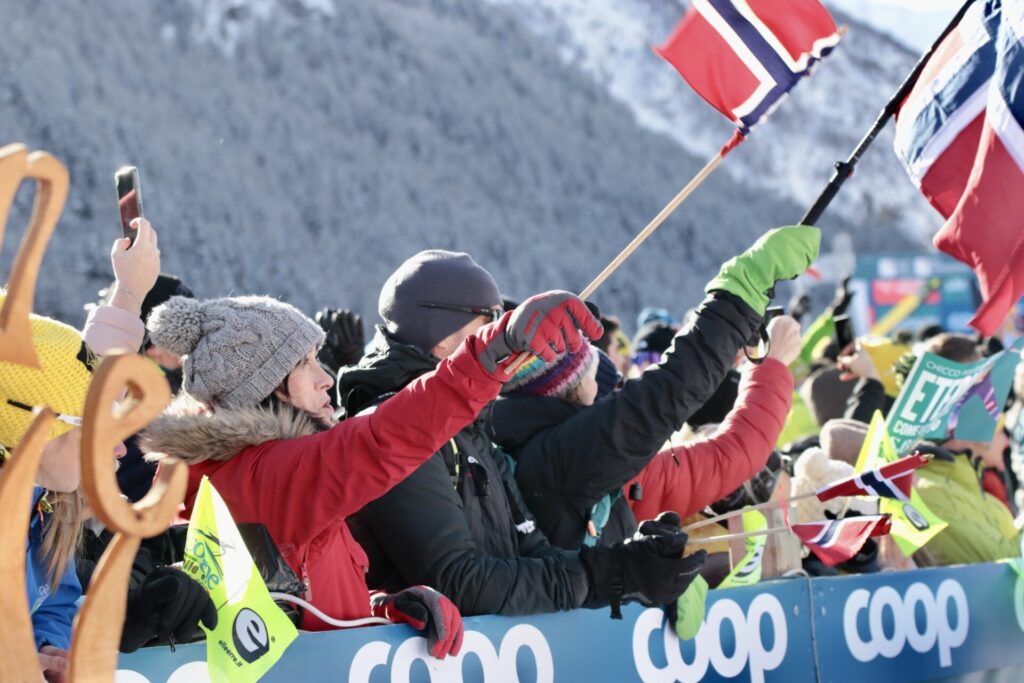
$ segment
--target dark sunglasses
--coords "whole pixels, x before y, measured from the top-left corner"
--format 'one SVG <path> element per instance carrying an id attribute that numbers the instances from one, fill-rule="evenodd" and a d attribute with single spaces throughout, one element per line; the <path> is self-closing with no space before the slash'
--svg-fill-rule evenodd
<path id="1" fill-rule="evenodd" d="M 462 306 L 427 302 L 418 302 L 418 306 L 435 309 L 447 310 L 461 312 L 485 317 L 489 318 L 491 322 L 496 322 L 500 319 L 504 312 L 501 308 L 486 308 L 466 306 Z"/>

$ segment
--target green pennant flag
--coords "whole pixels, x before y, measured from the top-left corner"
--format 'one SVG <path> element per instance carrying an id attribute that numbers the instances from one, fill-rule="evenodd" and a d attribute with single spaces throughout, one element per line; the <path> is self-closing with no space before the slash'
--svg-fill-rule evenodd
<path id="1" fill-rule="evenodd" d="M 902 553 L 908 557 L 926 544 L 935 536 L 947 527 L 947 523 L 930 510 L 913 486 L 909 503 L 894 499 L 880 498 L 879 512 L 892 514 L 892 528 L 890 533 L 896 542 Z M 875 469 L 900 458 L 889 435 L 885 421 L 880 411 L 875 411 L 870 424 L 868 433 L 855 466 L 855 471 L 859 473 Z"/>
<path id="2" fill-rule="evenodd" d="M 274 603 L 223 501 L 205 475 L 201 482 L 186 538 L 186 546 L 182 569 L 207 589 L 218 611 L 218 626 L 211 631 L 206 629 L 208 674 L 212 683 L 255 683 L 274 665 L 297 635 L 297 630 L 284 612 Z"/>
<path id="3" fill-rule="evenodd" d="M 758 584 L 762 576 L 763 556 L 768 538 L 766 534 L 745 538 L 745 544 L 746 554 L 719 586 L 719 588 L 726 588 Z M 742 518 L 744 532 L 760 531 L 768 528 L 767 520 L 761 512 L 754 510 L 743 513 Z"/>

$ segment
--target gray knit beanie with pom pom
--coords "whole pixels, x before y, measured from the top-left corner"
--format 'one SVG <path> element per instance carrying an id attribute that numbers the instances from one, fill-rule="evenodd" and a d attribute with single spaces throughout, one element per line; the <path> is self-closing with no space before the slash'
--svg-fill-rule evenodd
<path id="1" fill-rule="evenodd" d="M 257 405 L 278 387 L 309 351 L 323 342 L 324 334 L 318 325 L 293 306 L 269 297 L 245 296 L 201 301 L 182 297 L 173 297 L 150 314 L 147 325 L 152 342 L 183 358 L 183 388 L 192 396 L 211 405 L 229 408 L 243 408 Z"/>

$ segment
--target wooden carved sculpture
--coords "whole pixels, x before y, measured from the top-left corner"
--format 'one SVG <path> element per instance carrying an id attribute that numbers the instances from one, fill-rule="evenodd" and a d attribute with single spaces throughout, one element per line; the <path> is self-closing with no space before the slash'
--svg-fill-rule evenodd
<path id="1" fill-rule="evenodd" d="M 44 408 L 37 414 L 20 443 L 16 452 L 0 471 L 0 515 L 3 519 L 0 529 L 0 583 L 4 588 L 0 593 L 0 637 L 4 654 L 0 659 L 0 681 L 40 681 L 42 677 L 36 651 L 26 587 L 26 560 L 25 545 L 29 527 L 33 488 L 42 451 L 55 419 L 53 412 Z"/>
<path id="2" fill-rule="evenodd" d="M 23 144 L 13 144 L 0 148 L 0 217 L 4 218 L 0 226 L 0 247 L 9 211 L 22 180 L 28 178 L 37 179 L 38 185 L 33 212 L 29 225 L 17 252 L 8 281 L 8 293 L 5 304 L 0 311 L 0 360 L 38 368 L 38 362 L 31 339 L 29 317 L 32 307 L 38 273 L 46 247 L 54 230 L 66 200 L 68 189 L 68 174 L 61 162 L 47 153 L 39 151 L 29 154 Z"/>
<path id="3" fill-rule="evenodd" d="M 67 680 L 76 683 L 87 681 L 113 681 L 125 611 L 129 571 L 141 539 L 163 532 L 173 518 L 184 495 L 187 479 L 186 467 L 180 463 L 162 465 L 154 486 L 143 500 L 133 505 L 123 501 L 114 473 L 113 450 L 117 442 L 141 429 L 166 406 L 170 398 L 168 385 L 156 366 L 138 355 L 111 356 L 102 361 L 89 388 L 83 419 L 82 461 L 82 487 L 93 512 L 115 535 L 93 575 L 84 606 L 75 621 Z M 32 493 L 43 448 L 56 415 L 44 405 L 38 409 L 30 427 L 0 472 L 0 643 L 0 682 L 41 682 L 42 676 L 36 651 L 25 583 L 26 542 Z M 38 273 L 47 244 L 55 228 L 67 196 L 68 176 L 63 164 L 45 152 L 28 153 L 24 145 L 16 144 L 0 148 L 0 246 L 8 213 L 20 183 L 28 177 L 38 182 L 32 217 L 13 264 L 0 317 L 0 361 L 38 367 L 29 321 Z M 122 407 L 114 407 L 127 390 L 128 400 Z"/>
<path id="4" fill-rule="evenodd" d="M 153 363 L 138 355 L 107 356 L 101 362 L 89 388 L 83 422 L 82 449 L 82 485 L 89 507 L 107 529 L 116 532 L 94 573 L 85 602 L 75 621 L 68 678 L 75 683 L 113 681 L 124 618 L 131 567 L 142 539 L 158 535 L 172 522 L 184 497 L 187 481 L 187 468 L 183 463 L 163 464 L 151 489 L 141 501 L 133 504 L 124 501 L 115 475 L 113 455 L 115 445 L 143 428 L 166 407 L 170 399 L 168 383 Z M 115 404 L 127 389 L 129 399 L 115 410 Z"/>

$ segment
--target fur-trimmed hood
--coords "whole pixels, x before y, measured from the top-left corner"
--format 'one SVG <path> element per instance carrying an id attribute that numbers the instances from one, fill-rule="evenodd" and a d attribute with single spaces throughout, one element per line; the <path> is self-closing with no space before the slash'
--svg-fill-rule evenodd
<path id="1" fill-rule="evenodd" d="M 245 449 L 273 440 L 290 439 L 311 435 L 323 429 L 310 414 L 282 405 L 276 408 L 257 407 L 234 409 L 220 409 L 209 413 L 195 398 L 182 394 L 141 433 L 139 443 L 148 461 L 158 461 L 169 455 L 190 464 L 209 460 L 222 462 L 230 459 Z"/>

